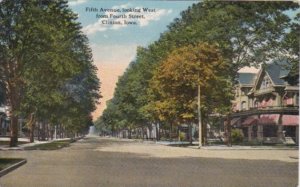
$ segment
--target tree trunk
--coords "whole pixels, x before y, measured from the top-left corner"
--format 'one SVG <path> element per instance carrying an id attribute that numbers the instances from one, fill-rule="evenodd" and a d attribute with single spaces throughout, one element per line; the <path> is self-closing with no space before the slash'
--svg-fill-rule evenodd
<path id="1" fill-rule="evenodd" d="M 41 133 L 41 140 L 44 141 L 46 140 L 46 133 L 45 122 L 43 122 L 45 121 L 41 122 L 42 126 Z"/>
<path id="2" fill-rule="evenodd" d="M 224 122 L 225 134 L 226 142 L 227 146 L 232 146 L 231 141 L 231 127 L 229 115 L 228 115 L 225 121 Z"/>
<path id="3" fill-rule="evenodd" d="M 230 120 L 231 122 L 229 115 L 227 118 L 228 132 L 228 146 L 232 147 L 230 146 L 232 146 L 231 131 L 231 125 Z"/>
<path id="4" fill-rule="evenodd" d="M 172 140 L 172 133 L 173 125 L 174 124 L 170 123 L 170 127 L 169 138 L 171 142 Z"/>
<path id="5" fill-rule="evenodd" d="M 203 118 L 202 121 L 202 139 L 203 145 L 207 145 L 207 124 L 203 122 Z"/>
<path id="6" fill-rule="evenodd" d="M 202 123 L 202 129 L 203 129 L 202 133 L 203 141 L 203 145 L 207 145 L 207 124 L 203 122 Z"/>
<path id="7" fill-rule="evenodd" d="M 156 140 L 159 141 L 160 140 L 160 136 L 159 123 L 157 123 L 155 127 L 156 129 Z"/>
<path id="8" fill-rule="evenodd" d="M 10 127 L 10 147 L 16 147 L 18 143 L 18 117 L 14 115 L 11 116 Z"/>
<path id="9" fill-rule="evenodd" d="M 177 126 L 177 133 L 178 141 L 180 142 L 181 141 L 180 134 L 181 132 L 179 126 Z"/>
<path id="10" fill-rule="evenodd" d="M 46 125 L 46 138 L 48 142 L 50 138 L 49 139 L 50 135 L 49 124 L 48 122 Z"/>
<path id="11" fill-rule="evenodd" d="M 53 140 L 54 134 L 53 126 L 50 126 L 50 139 Z"/>
<path id="12" fill-rule="evenodd" d="M 29 132 L 30 130 L 29 135 L 30 143 L 33 143 L 34 141 L 34 134 L 35 124 L 34 113 L 31 113 L 29 119 L 29 120 L 26 125 L 28 128 L 29 126 Z"/>
<path id="13" fill-rule="evenodd" d="M 151 141 L 153 137 L 152 136 L 152 124 L 151 122 L 148 126 L 149 135 L 148 139 L 149 138 Z"/>
<path id="14" fill-rule="evenodd" d="M 4 128 L 2 127 L 2 123 L 3 119 L 2 121 L 3 115 L 0 115 L 0 135 L 4 134 L 3 131 L 4 133 Z"/>
<path id="15" fill-rule="evenodd" d="M 60 139 L 63 138 L 62 126 L 63 125 L 59 124 L 59 137 Z"/>
<path id="16" fill-rule="evenodd" d="M 132 138 L 131 129 L 130 127 L 128 130 L 128 138 L 131 139 Z"/>
<path id="17" fill-rule="evenodd" d="M 190 122 L 188 128 L 189 126 L 189 144 L 192 145 L 192 125 Z"/>
<path id="18" fill-rule="evenodd" d="M 34 131 L 35 127 L 35 123 L 34 121 L 30 127 L 30 142 L 33 143 L 34 141 Z"/>
<path id="19" fill-rule="evenodd" d="M 147 125 L 144 129 L 144 133 L 146 134 L 146 140 L 149 140 L 148 132 L 147 129 L 148 131 L 147 127 Z M 149 134 L 150 136 L 150 133 Z"/>

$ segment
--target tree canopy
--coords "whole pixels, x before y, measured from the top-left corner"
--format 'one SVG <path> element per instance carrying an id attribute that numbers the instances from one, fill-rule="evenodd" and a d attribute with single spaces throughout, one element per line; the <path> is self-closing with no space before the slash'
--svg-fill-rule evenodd
<path id="1" fill-rule="evenodd" d="M 118 82 L 114 97 L 114 107 L 121 108 L 124 104 L 129 107 L 122 108 L 129 114 L 122 116 L 120 120 L 127 122 L 125 126 L 142 123 L 145 127 L 148 123 L 167 120 L 176 121 L 195 117 L 195 85 L 199 83 L 197 75 L 199 71 L 201 85 L 205 91 L 202 95 L 204 103 L 202 107 L 207 114 L 216 112 L 223 113 L 229 110 L 232 86 L 236 77 L 238 70 L 246 66 L 265 63 L 278 56 L 299 58 L 298 47 L 299 39 L 298 30 L 299 22 L 288 15 L 287 11 L 299 11 L 299 4 L 292 2 L 252 2 L 238 1 L 227 2 L 204 1 L 193 5 L 181 13 L 181 17 L 176 19 L 168 26 L 168 30 L 161 34 L 160 38 L 148 46 L 138 48 L 136 58 Z M 216 56 L 220 59 L 217 64 L 211 63 Z M 113 112 L 108 104 L 107 111 Z M 203 54 L 203 60 L 199 60 L 201 56 Z"/>
<path id="2" fill-rule="evenodd" d="M 92 63 L 92 56 L 86 36 L 80 31 L 81 27 L 77 20 L 77 15 L 68 8 L 67 1 L 46 1 L 30 0 L 26 1 L 16 0 L 14 1 L 4 0 L 0 2 L 0 75 L 1 73 L 0 82 L 4 85 L 6 92 L 6 104 L 10 106 L 12 113 L 11 120 L 12 126 L 11 131 L 11 146 L 15 146 L 17 142 L 18 131 L 17 120 L 20 117 L 31 119 L 33 113 L 36 119 L 50 122 L 63 124 L 70 129 L 80 130 L 76 128 L 90 120 L 90 114 L 95 108 L 95 104 L 100 97 L 99 92 L 100 85 L 96 73 L 96 68 Z"/>

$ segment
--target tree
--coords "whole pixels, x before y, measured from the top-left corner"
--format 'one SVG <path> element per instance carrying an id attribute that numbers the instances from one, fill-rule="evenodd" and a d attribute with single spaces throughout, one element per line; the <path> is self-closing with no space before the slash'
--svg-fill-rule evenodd
<path id="1" fill-rule="evenodd" d="M 161 37 L 166 37 L 171 42 L 178 46 L 189 43 L 207 42 L 212 44 L 217 43 L 223 57 L 229 59 L 232 63 L 235 71 L 247 65 L 262 63 L 277 56 L 279 51 L 282 50 L 281 45 L 283 39 L 291 25 L 291 19 L 283 12 L 289 10 L 294 10 L 299 8 L 299 4 L 292 2 L 235 2 L 223 2 L 205 1 L 194 5 L 182 12 L 182 18 L 174 21 L 169 27 L 170 31 Z"/>
<path id="2" fill-rule="evenodd" d="M 230 76 L 226 74 L 231 63 L 225 61 L 216 47 L 208 44 L 203 43 L 195 46 L 189 45 L 174 50 L 158 68 L 151 80 L 151 89 L 159 95 L 158 100 L 151 101 L 152 110 L 158 111 L 159 117 L 162 120 L 166 120 L 169 122 L 176 121 L 179 123 L 185 123 L 190 124 L 197 121 L 197 88 L 199 84 L 202 88 L 202 109 L 206 113 L 214 112 L 222 106 L 227 106 L 230 101 L 232 95 L 231 92 L 224 94 L 224 90 L 228 89 L 229 84 L 224 84 L 224 80 L 230 80 Z M 224 95 L 221 101 L 219 95 Z M 222 85 L 223 89 L 218 89 L 221 87 L 215 87 Z M 213 102 L 217 99 L 218 102 Z"/>
<path id="3" fill-rule="evenodd" d="M 291 25 L 290 32 L 285 36 L 284 41 L 282 45 L 283 49 L 284 49 L 283 54 L 283 55 L 288 61 L 291 65 L 290 66 L 290 74 L 289 76 L 294 79 L 295 79 L 295 82 L 299 82 L 299 59 L 300 51 L 299 47 L 300 37 L 300 13 L 297 13 L 296 18 L 295 16 L 294 21 Z"/>
<path id="4" fill-rule="evenodd" d="M 173 79 L 175 85 L 170 81 L 165 81 L 165 90 L 170 89 L 173 96 L 180 90 L 185 89 L 185 93 L 181 93 L 183 98 L 190 98 L 183 101 L 178 99 L 179 95 L 174 98 L 158 92 L 160 87 L 155 87 L 156 84 L 162 85 L 164 79 L 158 80 L 159 74 L 161 68 L 168 68 L 162 66 L 170 56 L 173 51 L 178 50 L 183 46 L 196 46 L 200 43 L 205 43 L 209 46 L 213 46 L 218 49 L 218 53 L 226 63 L 226 71 L 219 70 L 224 76 L 218 75 L 216 79 L 201 77 L 210 83 L 203 85 L 205 90 L 214 94 L 202 95 L 204 101 L 203 110 L 206 115 L 213 112 L 221 112 L 229 111 L 230 105 L 230 98 L 233 82 L 240 68 L 251 65 L 256 65 L 266 62 L 278 55 L 283 48 L 282 44 L 292 27 L 292 21 L 286 13 L 288 10 L 292 11 L 299 8 L 298 3 L 288 2 L 224 2 L 204 1 L 193 5 L 181 13 L 181 17 L 176 19 L 168 26 L 168 30 L 162 34 L 158 40 L 144 48 L 138 48 L 136 58 L 127 71 L 122 84 L 118 84 L 116 90 L 124 90 L 124 97 L 115 96 L 120 107 L 124 101 L 132 115 L 125 115 L 124 118 L 130 117 L 132 122 L 132 116 L 136 116 L 136 123 L 159 123 L 163 120 L 167 119 L 177 121 L 191 119 L 195 117 L 192 110 L 195 106 L 195 102 L 191 99 L 195 92 L 194 85 L 180 85 L 179 77 L 185 80 L 191 80 L 191 74 L 186 77 L 181 77 L 176 74 L 175 77 L 169 76 L 169 80 Z M 173 68 L 169 67 L 172 72 L 178 72 L 180 68 L 186 68 L 181 64 L 177 64 Z M 176 117 L 180 111 L 179 119 Z M 215 75 L 219 73 L 213 71 Z M 177 101 L 182 101 L 179 105 Z"/>
<path id="5" fill-rule="evenodd" d="M 17 120 L 19 116 L 28 116 L 29 127 L 33 125 L 36 118 L 50 121 L 60 116 L 61 110 L 67 108 L 70 115 L 61 117 L 61 121 L 70 122 L 71 117 L 77 116 L 83 112 L 84 119 L 89 120 L 89 114 L 95 107 L 95 100 L 99 98 L 98 92 L 99 88 L 99 81 L 96 76 L 95 68 L 92 64 L 91 55 L 91 50 L 89 49 L 86 37 L 80 32 L 80 26 L 76 21 L 77 17 L 68 7 L 66 1 L 39 1 L 35 0 L 23 1 L 11 1 L 5 0 L 0 2 L 0 41 L 1 57 L 0 72 L 3 76 L 0 80 L 5 86 L 6 90 L 7 102 L 10 105 L 12 113 L 11 120 L 11 137 L 10 146 L 17 146 L 18 131 Z M 73 97 L 78 89 L 73 88 L 83 88 L 82 94 L 87 94 L 86 99 L 75 102 L 75 98 Z M 86 108 L 81 108 L 81 104 Z M 83 121 L 77 120 L 78 123 Z"/>

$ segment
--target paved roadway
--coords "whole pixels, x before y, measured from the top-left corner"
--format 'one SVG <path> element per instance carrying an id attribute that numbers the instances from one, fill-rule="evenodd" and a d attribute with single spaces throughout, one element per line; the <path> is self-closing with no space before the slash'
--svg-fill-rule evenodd
<path id="1" fill-rule="evenodd" d="M 17 169 L 7 175 L 0 178 L 0 187 L 115 187 L 141 187 L 145 186 L 150 187 L 187 187 L 191 186 L 200 187 L 271 187 L 295 187 L 298 180 L 298 162 L 288 162 L 264 160 L 231 159 L 209 158 L 182 157 L 174 158 L 160 158 L 141 154 L 109 152 L 98 151 L 94 148 L 113 146 L 123 146 L 129 144 L 143 144 L 138 142 L 120 141 L 96 138 L 89 138 L 75 143 L 70 147 L 55 151 L 4 151 L 0 152 L 0 156 L 24 157 L 28 159 L 28 163 Z"/>

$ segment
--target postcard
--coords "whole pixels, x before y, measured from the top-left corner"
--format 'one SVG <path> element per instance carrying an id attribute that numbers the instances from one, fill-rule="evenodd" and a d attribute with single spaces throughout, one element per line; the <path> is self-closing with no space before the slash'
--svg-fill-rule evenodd
<path id="1" fill-rule="evenodd" d="M 0 0 L 0 187 L 55 186 L 59 187 L 106 186 L 173 186 L 263 186 L 297 186 L 299 182 L 299 81 L 300 3 L 295 1 L 264 1 L 134 0 L 72 0 L 38 1 Z"/>

